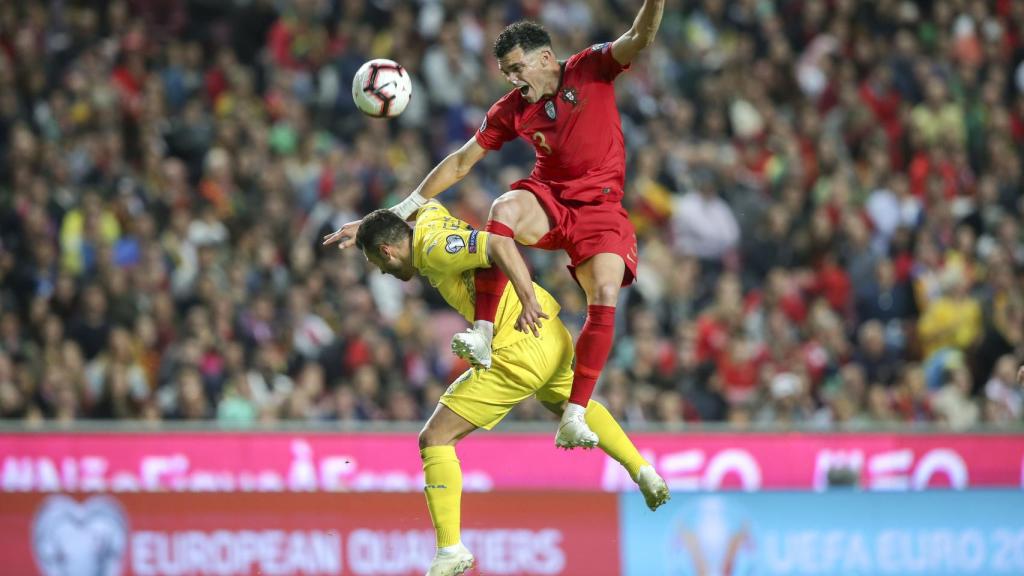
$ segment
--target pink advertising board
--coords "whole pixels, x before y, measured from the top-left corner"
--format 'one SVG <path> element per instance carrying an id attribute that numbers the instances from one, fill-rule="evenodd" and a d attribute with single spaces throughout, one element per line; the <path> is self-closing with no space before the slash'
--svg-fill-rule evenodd
<path id="1" fill-rule="evenodd" d="M 256 492 L 421 491 L 423 481 L 415 433 L 377 434 L 255 432 L 143 433 L 21 433 L 0 435 L 0 492 Z M 656 466 L 675 491 L 726 490 L 824 489 L 831 470 L 852 471 L 861 487 L 870 490 L 916 490 L 932 488 L 1024 487 L 1024 435 L 998 434 L 955 435 L 774 433 L 770 434 L 683 434 L 633 434 L 634 440 L 646 458 Z M 465 439 L 458 447 L 466 491 L 537 490 L 623 491 L 632 489 L 632 483 L 620 466 L 599 450 L 564 452 L 554 449 L 551 434 L 479 434 Z"/>

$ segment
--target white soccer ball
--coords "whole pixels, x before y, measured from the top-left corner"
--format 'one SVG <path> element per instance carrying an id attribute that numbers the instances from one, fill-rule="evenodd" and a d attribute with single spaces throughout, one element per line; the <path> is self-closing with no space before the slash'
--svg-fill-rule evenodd
<path id="1" fill-rule="evenodd" d="M 354 102 L 361 112 L 373 117 L 395 117 L 402 113 L 408 104 L 411 97 L 412 87 L 410 78 L 404 67 L 389 59 L 374 59 L 363 64 L 354 76 L 352 89 Z"/>

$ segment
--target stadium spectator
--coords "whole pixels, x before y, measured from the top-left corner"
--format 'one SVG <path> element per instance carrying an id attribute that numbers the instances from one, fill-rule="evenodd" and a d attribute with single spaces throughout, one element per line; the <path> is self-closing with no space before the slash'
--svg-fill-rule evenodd
<path id="1" fill-rule="evenodd" d="M 355 254 L 319 250 L 317 238 L 355 216 L 392 203 L 479 126 L 487 106 L 508 89 L 485 45 L 508 23 L 525 15 L 556 29 L 557 54 L 602 40 L 635 15 L 631 3 L 551 2 L 398 3 L 390 13 L 369 0 L 51 2 L 0 2 L 0 418 L 67 422 L 85 418 L 206 419 L 245 424 L 295 418 L 347 425 L 374 420 L 421 419 L 462 365 L 446 349 L 451 335 L 463 327 L 429 286 L 382 279 Z M 624 295 L 612 362 L 597 390 L 617 419 L 633 427 L 666 421 L 852 426 L 939 422 L 952 427 L 1021 423 L 1019 368 L 1024 362 L 1024 15 L 1016 2 L 966 3 L 955 0 L 826 4 L 801 0 L 732 3 L 673 0 L 654 43 L 617 84 L 628 162 L 625 203 L 635 221 L 643 264 L 636 288 Z M 413 74 L 414 102 L 398 120 L 372 121 L 356 113 L 347 88 L 357 67 L 372 56 L 396 59 Z M 461 220 L 482 225 L 491 200 L 524 175 L 530 149 L 511 143 L 443 198 Z M 535 278 L 559 299 L 567 325 L 577 331 L 586 308 L 559 255 L 526 250 Z M 524 404 L 512 418 L 549 418 Z"/>

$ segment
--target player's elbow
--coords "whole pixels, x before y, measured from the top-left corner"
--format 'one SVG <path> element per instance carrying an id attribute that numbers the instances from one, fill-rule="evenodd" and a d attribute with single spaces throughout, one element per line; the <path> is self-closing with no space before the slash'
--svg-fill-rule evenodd
<path id="1" fill-rule="evenodd" d="M 473 164 L 460 156 L 456 158 L 454 169 L 456 178 L 461 181 L 469 173 L 472 168 Z"/>
<path id="2" fill-rule="evenodd" d="M 443 162 L 444 169 L 449 173 L 451 177 L 457 181 L 465 177 L 468 173 L 471 167 L 462 157 L 462 156 L 458 151 L 449 155 Z"/>
<path id="3" fill-rule="evenodd" d="M 471 139 L 470 141 L 457 151 L 448 156 L 446 161 L 450 162 L 450 167 L 453 172 L 456 179 L 460 180 L 468 174 L 476 163 L 486 155 L 487 150 L 476 144 L 475 139 Z"/>

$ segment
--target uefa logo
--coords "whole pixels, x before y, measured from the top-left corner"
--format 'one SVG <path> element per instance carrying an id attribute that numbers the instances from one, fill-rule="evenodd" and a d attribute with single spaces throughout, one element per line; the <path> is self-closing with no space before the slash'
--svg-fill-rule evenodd
<path id="1" fill-rule="evenodd" d="M 714 495 L 698 497 L 682 508 L 672 521 L 668 545 L 668 575 L 673 576 L 736 576 L 753 574 L 755 569 L 755 540 L 749 515 L 727 499 Z"/>
<path id="2" fill-rule="evenodd" d="M 129 530 L 126 516 L 118 501 L 106 496 L 97 496 L 80 503 L 65 495 L 55 495 L 47 498 L 40 507 L 33 520 L 32 529 L 32 542 L 34 557 L 41 573 L 47 576 L 117 576 L 121 574 L 126 553 Z"/>

